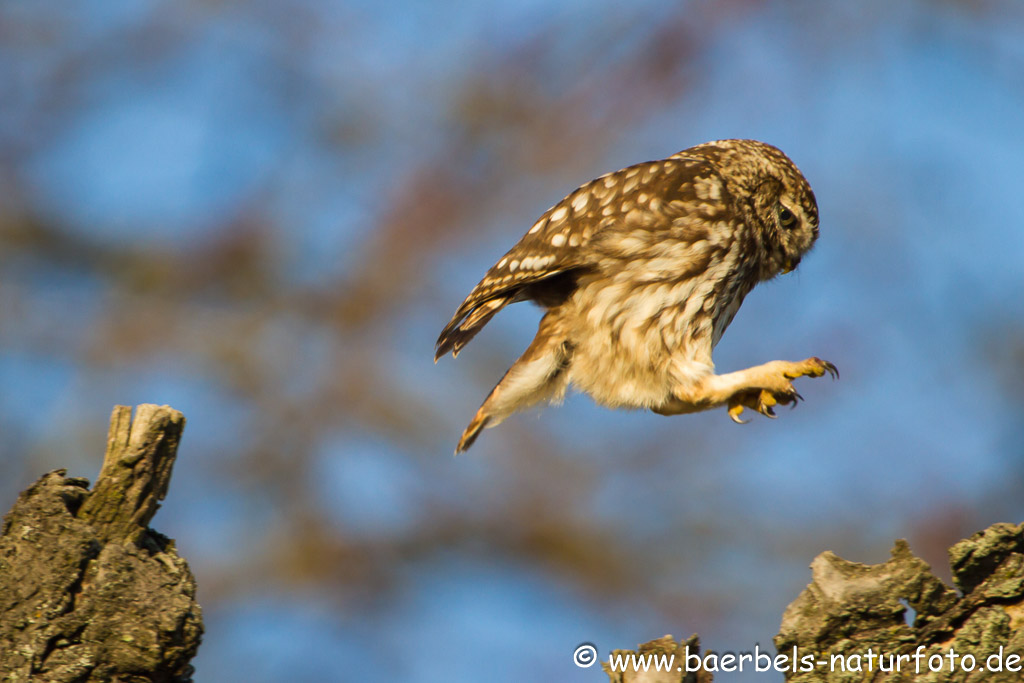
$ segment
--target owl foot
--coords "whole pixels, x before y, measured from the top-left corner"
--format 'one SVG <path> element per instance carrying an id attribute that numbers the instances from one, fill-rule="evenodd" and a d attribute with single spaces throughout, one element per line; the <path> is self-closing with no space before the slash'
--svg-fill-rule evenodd
<path id="1" fill-rule="evenodd" d="M 795 379 L 802 376 L 817 377 L 821 377 L 827 372 L 834 379 L 839 379 L 839 373 L 837 367 L 832 363 L 816 357 L 812 357 L 802 361 L 790 363 L 791 368 L 784 371 L 783 374 L 789 379 Z"/>
<path id="2" fill-rule="evenodd" d="M 777 405 L 789 405 L 793 408 L 802 398 L 792 385 L 791 380 L 802 376 L 821 377 L 827 372 L 835 379 L 839 374 L 835 364 L 813 357 L 803 361 L 795 362 L 778 361 L 761 366 L 769 371 L 752 387 L 738 391 L 732 395 L 728 401 L 728 414 L 733 421 L 740 424 L 747 423 L 740 416 L 745 408 L 750 408 L 767 417 L 774 419 L 776 415 L 773 408 Z"/>
<path id="3" fill-rule="evenodd" d="M 728 414 L 733 421 L 739 424 L 744 424 L 750 421 L 739 418 L 745 407 L 748 407 L 765 416 L 773 419 L 777 417 L 773 408 L 777 405 L 788 405 L 795 406 L 798 401 L 804 399 L 795 391 L 774 393 L 765 389 L 759 390 L 755 389 L 739 393 L 733 396 L 729 402 Z"/>

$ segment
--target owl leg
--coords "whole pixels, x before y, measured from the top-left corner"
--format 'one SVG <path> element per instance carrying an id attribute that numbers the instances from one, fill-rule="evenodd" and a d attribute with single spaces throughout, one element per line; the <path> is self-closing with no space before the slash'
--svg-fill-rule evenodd
<path id="1" fill-rule="evenodd" d="M 558 401 L 563 397 L 568 383 L 568 369 L 572 354 L 572 343 L 546 335 L 545 321 L 542 321 L 538 335 L 520 358 L 509 369 L 487 397 L 462 435 L 456 449 L 456 454 L 463 452 L 471 446 L 483 429 L 496 426 L 512 414 L 525 409 L 541 401 Z"/>
<path id="2" fill-rule="evenodd" d="M 748 407 L 768 417 L 775 418 L 773 406 L 793 404 L 801 398 L 790 381 L 802 376 L 821 377 L 827 372 L 834 378 L 838 377 L 838 370 L 832 363 L 813 357 L 800 361 L 774 361 L 740 371 L 719 375 L 708 375 L 693 385 L 679 389 L 671 401 L 655 410 L 659 414 L 671 415 L 710 409 L 727 404 L 730 417 L 738 423 L 744 423 L 738 416 Z"/>

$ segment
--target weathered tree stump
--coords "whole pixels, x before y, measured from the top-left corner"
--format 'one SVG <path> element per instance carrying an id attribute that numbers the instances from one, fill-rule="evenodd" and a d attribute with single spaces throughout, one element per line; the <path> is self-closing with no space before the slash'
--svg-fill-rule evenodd
<path id="1" fill-rule="evenodd" d="M 670 635 L 640 646 L 637 652 L 615 650 L 612 655 L 674 654 L 673 671 L 655 671 L 650 662 L 648 671 L 612 671 L 607 662 L 602 664 L 612 683 L 678 683 L 695 680 L 710 681 L 713 673 L 743 671 L 782 672 L 790 683 L 830 683 L 920 681 L 930 683 L 995 683 L 1024 681 L 1024 525 L 996 524 L 949 548 L 953 578 L 959 592 L 943 584 L 923 561 L 913 555 L 905 541 L 897 541 L 889 561 L 874 566 L 849 562 L 827 551 L 811 562 L 813 581 L 786 610 L 773 648 L 761 649 L 762 657 L 738 660 L 743 653 L 696 652 L 697 636 L 677 645 Z M 699 654 L 709 671 L 686 672 L 686 653 Z M 915 611 L 912 623 L 906 623 L 907 606 Z"/>
<path id="2" fill-rule="evenodd" d="M 200 607 L 195 600 L 195 581 L 184 559 L 177 555 L 173 541 L 147 527 L 167 490 L 185 418 L 169 406 L 139 405 L 133 422 L 130 407 L 118 406 L 113 411 L 103 468 L 92 492 L 86 479 L 65 477 L 65 470 L 51 471 L 23 492 L 5 518 L 0 539 L 0 681 L 94 682 L 190 682 L 193 669 L 189 663 L 198 648 L 203 630 Z"/>

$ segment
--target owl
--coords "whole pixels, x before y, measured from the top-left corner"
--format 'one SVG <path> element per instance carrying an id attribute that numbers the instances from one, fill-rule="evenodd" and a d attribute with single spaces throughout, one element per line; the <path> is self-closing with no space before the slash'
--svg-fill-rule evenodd
<path id="1" fill-rule="evenodd" d="M 839 376 L 835 365 L 814 356 L 801 361 L 773 361 L 735 372 L 716 374 L 711 353 L 755 284 L 794 270 L 816 241 L 819 232 L 817 203 L 808 182 L 789 158 L 777 148 L 758 141 L 733 139 L 703 143 L 664 159 L 630 166 L 586 183 L 549 209 L 485 275 L 455 312 L 436 342 L 435 362 L 449 351 L 456 355 L 505 305 L 531 299 L 545 310 L 534 340 L 488 395 L 459 440 L 455 453 L 469 449 L 483 428 L 496 426 L 510 415 L 540 402 L 560 402 L 570 384 L 608 408 L 646 409 L 661 415 L 677 415 L 724 407 L 736 423 L 746 407 L 773 419 L 775 405 L 795 404 L 800 397 L 791 381 L 800 377 Z"/>

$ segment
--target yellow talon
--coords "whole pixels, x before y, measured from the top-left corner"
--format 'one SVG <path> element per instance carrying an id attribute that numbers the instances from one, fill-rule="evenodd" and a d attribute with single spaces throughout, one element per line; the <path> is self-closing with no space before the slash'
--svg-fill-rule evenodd
<path id="1" fill-rule="evenodd" d="M 749 421 L 740 419 L 740 415 L 744 409 L 743 405 L 739 403 L 735 403 L 729 407 L 728 412 L 731 419 L 738 424 L 745 424 Z"/>
<path id="2" fill-rule="evenodd" d="M 736 392 L 729 400 L 728 414 L 733 421 L 740 424 L 748 422 L 739 418 L 745 407 L 753 410 L 769 418 L 777 418 L 774 407 L 781 405 L 795 406 L 802 398 L 789 381 L 802 377 L 820 377 L 828 373 L 834 378 L 838 378 L 838 371 L 834 364 L 816 357 L 812 357 L 800 362 L 778 362 L 785 367 L 773 377 L 771 371 L 766 372 L 767 376 L 763 381 L 772 388 L 757 388 L 757 385 L 745 387 Z"/>
<path id="3" fill-rule="evenodd" d="M 787 372 L 783 375 L 788 379 L 796 379 L 803 376 L 816 378 L 822 376 L 827 372 L 835 378 L 839 376 L 836 368 L 832 363 L 816 358 L 810 358 L 800 364 L 798 369 L 794 372 Z"/>
<path id="4" fill-rule="evenodd" d="M 766 390 L 761 390 L 758 400 L 757 411 L 763 415 L 770 418 L 775 419 L 776 416 L 772 407 L 777 404 L 777 400 L 773 394 Z"/>

